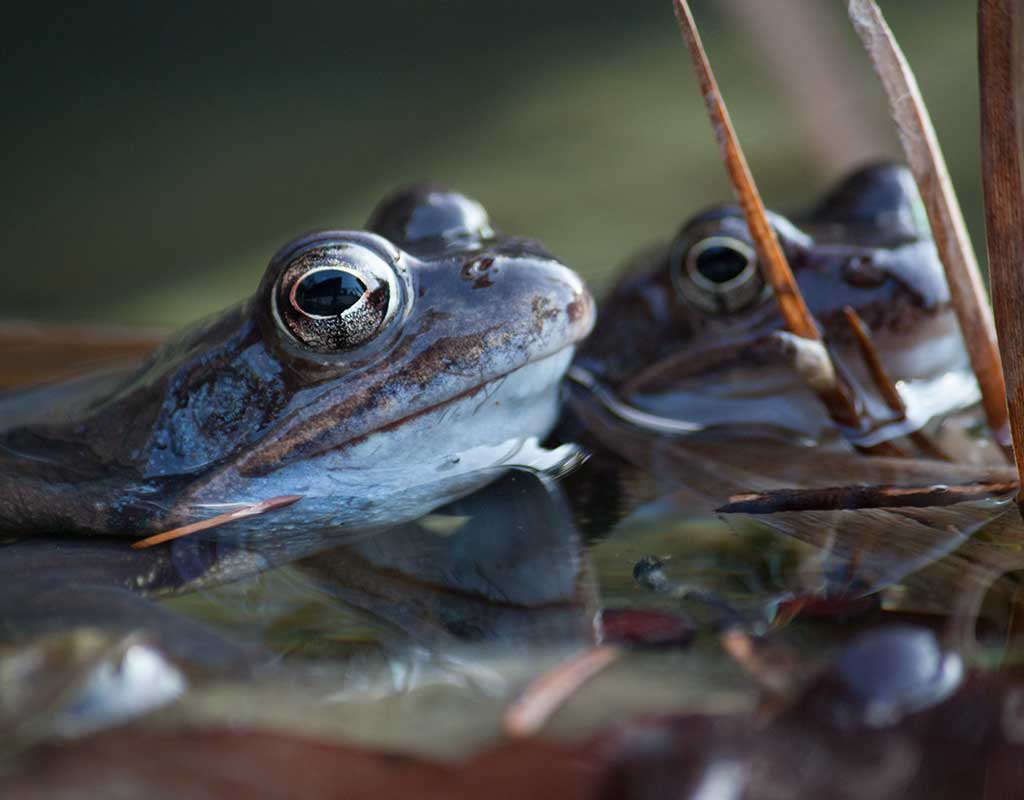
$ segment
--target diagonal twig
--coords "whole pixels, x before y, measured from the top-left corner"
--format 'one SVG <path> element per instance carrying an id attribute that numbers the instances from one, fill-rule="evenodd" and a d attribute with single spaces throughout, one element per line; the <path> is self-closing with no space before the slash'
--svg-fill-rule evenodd
<path id="1" fill-rule="evenodd" d="M 502 717 L 502 727 L 507 736 L 518 738 L 531 736 L 539 732 L 555 712 L 586 683 L 606 669 L 620 657 L 622 651 L 613 645 L 601 644 L 588 649 L 565 660 L 533 681 L 505 711 Z"/>
<path id="2" fill-rule="evenodd" d="M 160 533 L 132 543 L 131 548 L 136 549 L 145 549 L 161 543 L 214 528 L 237 520 L 259 515 L 273 511 L 290 505 L 302 499 L 304 495 L 285 495 L 258 502 L 203 520 Z"/>
<path id="3" fill-rule="evenodd" d="M 981 392 L 986 418 L 996 440 L 1005 450 L 1009 442 L 1005 388 L 992 313 L 979 268 L 936 134 L 912 70 L 874 0 L 844 0 L 853 26 L 864 45 L 887 94 L 901 143 L 923 200 L 939 255 L 945 270 L 952 303 Z"/>
<path id="4" fill-rule="evenodd" d="M 806 305 L 779 243 L 769 223 L 765 208 L 742 150 L 723 99 L 720 93 L 687 0 L 672 0 L 681 35 L 687 46 L 725 166 L 753 239 L 763 275 L 772 288 L 786 326 L 791 333 L 823 347 L 823 340 L 815 320 Z M 825 406 L 832 419 L 843 428 L 859 431 L 865 427 L 857 402 L 848 384 L 835 369 L 835 380 L 826 385 L 812 387 Z"/>
<path id="5" fill-rule="evenodd" d="M 850 327 L 854 334 L 859 351 L 875 386 L 890 410 L 903 420 L 907 419 L 907 410 L 906 405 L 897 388 L 896 384 L 885 367 L 869 328 L 854 308 L 850 306 L 845 306 L 843 312 Z M 949 460 L 948 456 L 939 448 L 923 430 L 913 430 L 907 436 L 925 455 L 940 460 Z"/>
<path id="6" fill-rule="evenodd" d="M 674 0 L 674 7 L 680 30 L 688 48 L 726 168 L 754 241 L 762 269 L 775 294 L 787 326 L 791 332 L 806 339 L 820 340 L 821 336 L 814 319 L 804 301 L 776 237 L 768 221 L 765 210 L 718 87 L 688 4 L 686 0 Z"/>

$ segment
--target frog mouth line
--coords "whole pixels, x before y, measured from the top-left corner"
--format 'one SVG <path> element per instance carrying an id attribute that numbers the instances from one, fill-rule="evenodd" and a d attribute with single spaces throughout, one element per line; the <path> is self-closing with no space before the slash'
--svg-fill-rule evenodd
<path id="1" fill-rule="evenodd" d="M 774 337 L 780 331 L 758 331 L 739 334 L 716 342 L 685 345 L 660 357 L 620 380 L 615 391 L 624 397 L 646 393 L 656 394 L 670 392 L 678 382 L 704 378 L 710 373 L 733 365 L 754 367 L 785 363 Z M 937 312 L 908 307 L 897 321 L 884 315 L 885 305 L 859 308 L 860 315 L 871 320 L 875 342 L 891 361 L 889 367 L 899 381 L 910 375 L 918 379 L 928 372 L 934 377 L 948 366 L 948 359 L 929 359 L 917 365 L 918 353 L 931 342 L 948 340 L 951 334 L 958 337 L 960 333 L 951 308 L 947 306 Z M 849 367 L 856 368 L 860 358 L 844 315 L 836 313 L 819 320 L 831 352 Z"/>
<path id="2" fill-rule="evenodd" d="M 573 342 L 552 352 L 524 363 L 508 371 L 474 385 L 443 400 L 395 419 L 385 424 L 312 455 L 322 455 L 327 452 L 345 449 L 357 445 L 373 436 L 396 429 L 409 422 L 444 408 L 486 390 L 490 386 L 499 384 L 523 370 L 549 360 L 556 361 L 568 351 L 574 351 L 577 343 Z M 558 375 L 537 390 L 538 392 L 560 382 L 566 378 L 566 370 L 558 370 Z"/>

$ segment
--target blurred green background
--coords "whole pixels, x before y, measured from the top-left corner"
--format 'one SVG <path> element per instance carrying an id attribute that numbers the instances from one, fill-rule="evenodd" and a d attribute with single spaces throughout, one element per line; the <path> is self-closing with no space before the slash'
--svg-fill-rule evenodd
<path id="1" fill-rule="evenodd" d="M 730 196 L 668 0 L 405 0 L 150 4 L 121 2 L 81 5 L 21 4 L 7 15 L 1 59 L 5 78 L 0 154 L 6 197 L 0 217 L 4 254 L 0 317 L 173 324 L 208 313 L 252 291 L 271 252 L 299 231 L 322 225 L 360 226 L 385 191 L 426 178 L 456 187 L 484 201 L 497 225 L 506 232 L 536 236 L 601 289 L 628 254 L 652 240 L 666 237 L 695 210 Z M 742 15 L 743 0 L 695 1 L 693 5 L 732 115 L 769 206 L 784 211 L 805 207 L 849 162 L 868 154 L 899 154 L 882 94 L 836 0 L 745 0 L 784 18 L 752 21 Z M 977 243 L 981 243 L 974 4 L 963 0 L 889 0 L 881 3 L 921 80 Z M 788 55 L 811 92 L 795 97 L 772 54 Z M 814 15 L 815 33 L 794 35 L 782 11 Z"/>

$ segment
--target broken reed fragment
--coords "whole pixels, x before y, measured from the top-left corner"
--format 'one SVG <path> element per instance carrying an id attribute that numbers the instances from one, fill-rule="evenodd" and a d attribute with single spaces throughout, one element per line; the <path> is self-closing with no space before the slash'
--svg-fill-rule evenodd
<path id="1" fill-rule="evenodd" d="M 595 627 L 600 633 L 601 643 L 568 658 L 536 677 L 506 709 L 502 717 L 502 727 L 507 736 L 519 738 L 535 735 L 545 726 L 550 717 L 588 682 L 618 660 L 624 650 L 617 645 L 640 648 L 686 647 L 697 633 L 697 625 L 681 610 L 670 612 L 647 609 L 607 609 L 602 609 L 595 621 Z"/>
<path id="2" fill-rule="evenodd" d="M 253 504 L 203 520 L 160 533 L 132 543 L 132 549 L 145 549 L 161 543 L 207 530 L 238 520 L 267 513 L 290 505 L 302 499 L 304 495 L 286 495 L 273 498 Z"/>
<path id="3" fill-rule="evenodd" d="M 771 286 L 787 329 L 796 336 L 818 343 L 823 341 L 815 319 L 807 307 L 780 245 L 768 221 L 767 214 L 721 95 L 687 0 L 672 0 L 680 32 L 689 52 L 724 164 L 753 239 L 762 275 Z M 861 432 L 865 427 L 857 401 L 848 384 L 833 367 L 836 378 L 832 385 L 812 387 L 833 420 L 842 428 Z M 877 448 L 862 448 L 874 453 Z"/>
<path id="4" fill-rule="evenodd" d="M 1021 158 L 1022 127 L 1018 80 L 1022 66 L 1021 36 L 1024 32 L 1019 0 L 980 0 L 978 17 L 978 41 L 981 114 L 982 169 L 986 219 L 986 237 L 991 288 L 1006 383 L 1006 397 L 1018 476 L 1024 474 L 1024 176 Z"/>
<path id="5" fill-rule="evenodd" d="M 885 90 L 904 152 L 920 192 L 950 289 L 951 300 L 981 392 L 985 415 L 996 441 L 1006 450 L 1009 443 L 1005 387 L 992 313 L 979 268 L 936 134 L 912 70 L 874 0 L 844 0 L 853 26 L 869 55 Z"/>
<path id="6" fill-rule="evenodd" d="M 1017 490 L 1018 482 L 982 482 L 959 485 L 934 485 L 913 487 L 886 485 L 867 486 L 863 485 L 841 486 L 806 489 L 780 489 L 731 495 L 728 503 L 716 509 L 718 513 L 766 514 L 795 511 L 853 510 L 863 509 L 912 507 L 923 508 L 943 506 L 1004 496 Z"/>
<path id="7" fill-rule="evenodd" d="M 890 410 L 905 416 L 906 408 L 893 380 L 886 369 L 877 350 L 869 329 L 855 309 L 850 306 L 845 306 L 843 311 L 849 325 L 855 336 L 859 351 L 871 376 L 875 388 L 879 391 Z"/>
<path id="8" fill-rule="evenodd" d="M 872 383 L 879 392 L 889 409 L 895 413 L 900 420 L 907 419 L 907 411 L 905 403 L 897 388 L 896 383 L 886 369 L 869 328 L 854 308 L 845 305 L 843 311 L 849 325 L 854 334 L 859 351 L 872 379 Z M 908 437 L 925 455 L 938 460 L 949 460 L 948 455 L 941 450 L 923 430 L 916 430 L 908 433 Z"/>
<path id="9" fill-rule="evenodd" d="M 508 737 L 520 738 L 534 735 L 542 729 L 553 714 L 586 683 L 608 667 L 620 657 L 621 650 L 613 645 L 601 644 L 574 655 L 539 676 L 507 707 L 502 717 L 502 729 Z"/>

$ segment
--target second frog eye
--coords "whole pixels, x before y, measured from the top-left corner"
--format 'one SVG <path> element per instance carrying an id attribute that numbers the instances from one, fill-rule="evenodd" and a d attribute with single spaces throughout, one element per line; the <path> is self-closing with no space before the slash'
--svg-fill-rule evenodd
<path id="1" fill-rule="evenodd" d="M 277 285 L 275 303 L 279 325 L 299 343 L 310 350 L 321 353 L 341 352 L 353 349 L 377 337 L 386 324 L 394 308 L 395 281 L 393 267 L 373 251 L 352 244 L 334 243 L 310 248 L 295 256 L 283 271 Z"/>
<path id="2" fill-rule="evenodd" d="M 754 303 L 762 294 L 765 284 L 757 266 L 756 252 L 744 241 L 729 236 L 711 236 L 698 241 L 683 252 L 675 252 L 672 256 L 672 275 L 675 286 L 682 295 L 703 310 L 715 313 L 725 313 L 739 311 Z"/>

